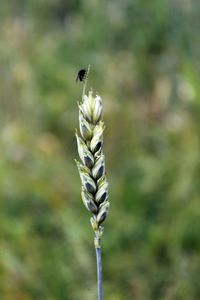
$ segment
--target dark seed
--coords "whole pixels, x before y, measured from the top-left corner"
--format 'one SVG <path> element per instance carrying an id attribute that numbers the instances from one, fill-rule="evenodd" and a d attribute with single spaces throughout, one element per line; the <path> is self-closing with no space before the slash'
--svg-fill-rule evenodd
<path id="1" fill-rule="evenodd" d="M 86 186 L 85 186 L 87 191 L 92 194 L 96 193 L 95 192 L 95 189 L 94 188 L 91 184 L 87 183 L 86 182 Z"/>
<path id="2" fill-rule="evenodd" d="M 103 174 L 104 168 L 105 167 L 101 166 L 98 171 L 96 177 L 96 179 L 99 179 Z"/>

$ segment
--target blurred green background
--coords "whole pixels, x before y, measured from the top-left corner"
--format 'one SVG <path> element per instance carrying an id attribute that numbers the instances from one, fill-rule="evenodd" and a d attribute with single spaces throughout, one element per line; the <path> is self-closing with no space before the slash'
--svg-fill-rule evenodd
<path id="1" fill-rule="evenodd" d="M 200 299 L 200 154 L 200 38 L 200 2 L 189 0 L 112 0 L 108 1 L 78 0 L 14 0 L 0 2 L 0 300 L 96 300 L 96 265 L 92 230 L 89 223 L 90 214 L 85 209 L 80 198 L 80 181 L 74 158 L 78 158 L 74 132 L 78 125 L 77 101 L 81 98 L 82 84 L 75 82 L 77 71 L 91 63 L 91 69 L 88 87 L 92 86 L 103 97 L 106 128 L 104 141 L 111 206 L 102 243 L 104 290 L 105 300 L 187 300 Z"/>

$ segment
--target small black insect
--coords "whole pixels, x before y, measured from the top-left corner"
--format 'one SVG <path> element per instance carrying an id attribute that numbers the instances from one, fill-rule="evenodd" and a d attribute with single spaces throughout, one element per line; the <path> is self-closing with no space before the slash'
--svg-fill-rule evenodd
<path id="1" fill-rule="evenodd" d="M 77 75 L 76 81 L 80 80 L 78 81 L 84 81 L 86 79 L 87 73 L 86 69 L 83 69 L 79 70 L 79 71 Z"/>

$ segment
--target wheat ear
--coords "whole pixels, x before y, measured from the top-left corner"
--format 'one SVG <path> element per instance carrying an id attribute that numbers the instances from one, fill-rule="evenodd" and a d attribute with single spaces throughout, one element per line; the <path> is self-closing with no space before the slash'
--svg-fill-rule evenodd
<path id="1" fill-rule="evenodd" d="M 103 300 L 102 281 L 101 243 L 101 237 L 103 233 L 103 228 L 101 224 L 103 223 L 107 216 L 109 207 L 108 194 L 108 184 L 105 173 L 105 159 L 102 148 L 103 144 L 103 132 L 105 128 L 102 118 L 102 112 L 103 108 L 102 104 L 102 100 L 99 95 L 93 96 L 93 91 L 91 90 L 86 96 L 85 92 L 87 80 L 83 88 L 82 100 L 79 104 L 79 118 L 80 136 L 76 131 L 76 136 L 79 156 L 82 163 L 76 161 L 82 184 L 81 196 L 85 206 L 92 214 L 90 221 L 95 234 L 94 243 L 96 251 L 97 267 L 98 293 L 98 300 Z"/>

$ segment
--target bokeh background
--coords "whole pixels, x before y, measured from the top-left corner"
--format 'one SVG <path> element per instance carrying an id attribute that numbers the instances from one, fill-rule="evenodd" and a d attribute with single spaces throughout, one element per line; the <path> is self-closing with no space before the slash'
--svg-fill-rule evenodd
<path id="1" fill-rule="evenodd" d="M 89 223 L 89 215 L 80 199 L 80 179 L 73 159 L 78 157 L 74 132 L 78 125 L 77 101 L 81 100 L 82 84 L 75 82 L 77 71 L 91 64 L 88 87 L 92 87 L 103 97 L 106 128 L 104 141 L 111 206 L 102 243 L 104 287 L 105 300 L 133 299 L 138 300 L 200 300 L 200 294 L 200 128 L 200 2 L 196 0 L 112 0 L 108 1 L 86 0 L 21 0 L 17 1 L 1 1 L 0 6 L 0 300 L 96 300 L 96 265 L 92 230 Z"/>

